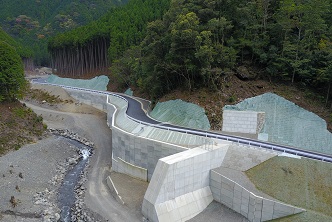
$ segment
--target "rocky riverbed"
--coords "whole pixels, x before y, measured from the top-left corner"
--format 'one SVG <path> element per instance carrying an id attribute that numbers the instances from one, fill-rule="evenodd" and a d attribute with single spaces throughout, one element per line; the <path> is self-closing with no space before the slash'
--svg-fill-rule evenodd
<path id="1" fill-rule="evenodd" d="M 57 199 L 59 189 L 67 172 L 73 168 L 82 157 L 79 149 L 69 140 L 75 140 L 91 148 L 95 145 L 87 139 L 67 130 L 57 129 L 50 129 L 51 136 L 34 144 L 24 146 L 20 150 L 6 154 L 5 156 L 0 157 L 0 221 L 4 221 L 8 222 L 15 221 L 25 221 L 29 222 L 40 221 L 59 221 L 61 213 Z M 87 179 L 87 168 L 81 174 L 75 190 L 76 200 L 75 204 L 72 208 L 72 221 L 104 221 L 101 217 L 90 211 L 85 207 L 84 203 L 85 183 Z"/>

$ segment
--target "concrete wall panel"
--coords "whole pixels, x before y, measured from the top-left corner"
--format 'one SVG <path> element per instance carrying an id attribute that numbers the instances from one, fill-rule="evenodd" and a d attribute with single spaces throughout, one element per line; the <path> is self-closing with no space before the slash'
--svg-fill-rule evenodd
<path id="1" fill-rule="evenodd" d="M 211 169 L 210 174 L 210 186 L 211 190 L 214 200 L 221 203 L 246 217 L 250 221 L 265 221 L 278 218 L 287 216 L 305 211 L 304 209 L 299 208 L 276 201 L 263 198 L 254 194 L 235 182 Z"/>
<path id="2" fill-rule="evenodd" d="M 258 134 L 262 128 L 263 127 L 265 118 L 264 113 L 260 112 L 248 111 L 240 111 L 228 110 L 224 110 L 223 113 L 223 123 L 222 130 L 226 132 L 246 133 L 251 134 Z"/>
<path id="3" fill-rule="evenodd" d="M 219 166 L 222 162 L 228 149 L 229 143 L 223 144 L 216 144 L 212 150 L 207 150 L 200 148 L 196 148 L 159 159 L 156 168 L 144 197 L 142 211 L 147 218 L 152 221 L 185 221 L 193 217 L 202 211 L 212 202 L 213 198 L 209 185 L 210 170 Z"/>

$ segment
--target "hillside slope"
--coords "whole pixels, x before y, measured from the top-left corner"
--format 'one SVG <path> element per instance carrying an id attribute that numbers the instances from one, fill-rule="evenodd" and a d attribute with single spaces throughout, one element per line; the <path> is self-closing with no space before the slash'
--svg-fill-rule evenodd
<path id="1" fill-rule="evenodd" d="M 41 1 L 27 0 L 23 1 L 17 0 L 4 0 L 0 2 L 2 6 L 0 9 L 0 24 L 4 25 L 7 28 L 15 28 L 11 30 L 11 34 L 19 34 L 24 29 L 42 28 L 49 24 L 52 25 L 46 27 L 61 31 L 65 30 L 73 26 L 81 25 L 94 20 L 98 18 L 108 11 L 112 7 L 125 3 L 127 1 L 115 0 L 110 1 L 108 0 L 94 0 L 90 1 L 74 0 L 53 0 Z M 23 17 L 24 14 L 27 17 Z"/>
<path id="2" fill-rule="evenodd" d="M 221 130 L 222 126 L 222 109 L 224 105 L 235 104 L 247 98 L 253 97 L 267 92 L 271 92 L 283 97 L 288 100 L 307 110 L 316 114 L 325 120 L 328 126 L 328 130 L 332 132 L 332 125 L 331 110 L 324 105 L 324 98 L 312 89 L 278 82 L 271 83 L 271 82 L 264 80 L 258 80 L 244 81 L 233 75 L 229 75 L 224 79 L 220 88 L 216 91 L 211 91 L 207 88 L 197 89 L 192 91 L 182 90 L 176 90 L 169 93 L 164 96 L 159 100 L 160 102 L 175 99 L 179 99 L 199 105 L 204 108 L 208 116 L 211 125 L 211 129 L 216 130 Z M 138 90 L 134 94 L 139 95 Z M 142 93 L 141 96 L 145 96 Z"/>
<path id="3" fill-rule="evenodd" d="M 83 0 L 55 0 L 53 1 L 49 0 L 43 1 L 27 0 L 23 1 L 17 0 L 1 0 L 0 15 L 0 26 L 2 26 L 5 31 L 22 43 L 33 48 L 37 64 L 48 63 L 47 44 L 47 38 L 57 33 L 67 31 L 95 20 L 102 16 L 113 7 L 126 3 L 126 0 L 95 0 L 89 1 Z"/>

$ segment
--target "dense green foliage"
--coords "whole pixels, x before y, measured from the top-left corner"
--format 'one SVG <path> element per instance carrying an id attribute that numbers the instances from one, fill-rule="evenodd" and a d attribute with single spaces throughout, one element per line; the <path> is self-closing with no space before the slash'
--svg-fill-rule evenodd
<path id="1" fill-rule="evenodd" d="M 10 36 L 4 31 L 3 31 L 1 27 L 0 28 L 0 41 L 6 42 L 10 45 L 14 47 L 19 55 L 23 58 L 28 58 L 32 56 L 32 53 L 31 49 L 27 48 L 28 47 L 23 47 L 22 45 L 18 43 Z"/>
<path id="2" fill-rule="evenodd" d="M 50 40 L 48 47 L 52 55 L 53 64 L 59 73 L 73 75 L 80 75 L 83 73 L 90 72 L 101 69 L 109 64 L 104 60 L 113 60 L 123 53 L 128 47 L 139 44 L 144 37 L 147 23 L 156 19 L 160 19 L 169 6 L 169 0 L 133 0 L 128 2 L 125 6 L 115 8 L 99 20 L 65 33 L 59 34 Z"/>
<path id="3" fill-rule="evenodd" d="M 21 58 L 14 47 L 3 41 L 0 41 L 0 102 L 6 100 L 14 100 L 15 98 L 20 96 L 23 89 L 26 83 L 24 76 L 22 59 Z"/>
<path id="4" fill-rule="evenodd" d="M 129 82 L 150 93 L 151 97 L 158 97 L 175 88 L 184 86 L 189 89 L 206 86 L 217 90 L 220 86 L 220 80 L 227 72 L 235 70 L 238 65 L 256 67 L 256 70 L 261 70 L 260 77 L 272 79 L 282 79 L 291 83 L 300 82 L 306 86 L 325 86 L 329 88 L 332 78 L 332 59 L 331 24 L 332 20 L 331 7 L 331 0 L 285 0 L 281 1 L 261 0 L 173 0 L 170 9 L 164 16 L 162 20 L 156 20 L 148 25 L 147 34 L 139 47 L 128 50 L 123 58 L 117 60 L 113 67 L 114 73 L 121 77 L 125 82 Z M 128 59 L 128 55 L 135 56 Z"/>
<path id="5" fill-rule="evenodd" d="M 33 49 L 35 61 L 37 65 L 47 65 L 49 62 L 49 56 L 47 52 L 47 39 L 52 36 L 60 32 L 67 31 L 85 24 L 99 18 L 113 7 L 126 3 L 126 0 L 88 0 L 34 0 L 2 0 L 0 10 L 0 25 L 8 33 L 23 45 L 27 45 Z"/>
<path id="6" fill-rule="evenodd" d="M 260 0 L 172 0 L 168 11 L 160 18 L 166 7 L 159 8 L 160 4 L 167 6 L 167 1 L 139 0 L 131 0 L 127 6 L 113 12 L 96 22 L 56 37 L 50 42 L 49 47 L 52 52 L 61 49 L 69 51 L 78 46 L 90 44 L 101 36 L 109 41 L 108 55 L 112 63 L 111 68 L 114 75 L 118 76 L 124 84 L 135 85 L 141 90 L 149 93 L 152 98 L 157 98 L 173 89 L 184 86 L 190 90 L 202 86 L 215 90 L 221 87 L 220 81 L 224 76 L 237 70 L 239 66 L 250 67 L 257 71 L 257 78 L 274 79 L 286 81 L 292 84 L 301 82 L 302 86 L 320 87 L 326 90 L 326 102 L 329 102 L 330 88 L 332 80 L 332 42 L 330 37 L 332 33 L 332 21 L 331 0 L 284 0 L 280 1 Z M 153 19 L 146 27 L 145 23 Z"/>

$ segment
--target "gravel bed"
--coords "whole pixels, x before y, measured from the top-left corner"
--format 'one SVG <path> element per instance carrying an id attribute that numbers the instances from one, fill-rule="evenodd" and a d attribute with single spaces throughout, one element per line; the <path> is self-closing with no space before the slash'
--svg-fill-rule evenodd
<path id="1" fill-rule="evenodd" d="M 66 130 L 59 130 L 51 129 L 50 131 L 54 134 L 60 135 L 64 137 L 54 136 L 38 141 L 38 143 L 27 145 L 17 151 L 8 153 L 0 158 L 0 221 L 12 222 L 17 221 L 35 222 L 36 221 L 58 221 L 60 217 L 60 210 L 58 206 L 57 199 L 58 190 L 66 174 L 79 160 L 80 156 L 78 148 L 68 141 L 65 137 L 79 141 L 90 147 L 95 145 L 86 139 Z M 81 175 L 78 184 L 75 189 L 77 199 L 75 205 L 72 209 L 73 213 L 72 221 L 104 221 L 100 216 L 86 209 L 83 201 L 85 190 L 84 184 L 87 179 L 86 174 L 88 165 Z"/>

